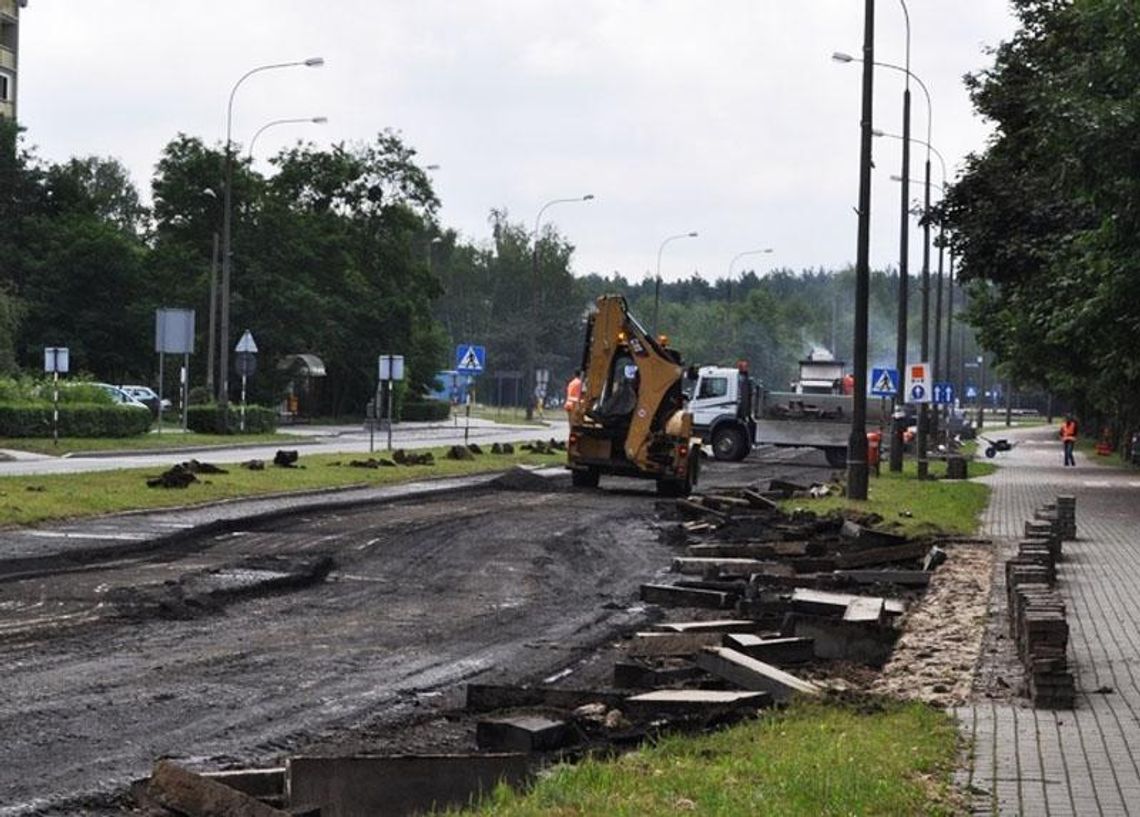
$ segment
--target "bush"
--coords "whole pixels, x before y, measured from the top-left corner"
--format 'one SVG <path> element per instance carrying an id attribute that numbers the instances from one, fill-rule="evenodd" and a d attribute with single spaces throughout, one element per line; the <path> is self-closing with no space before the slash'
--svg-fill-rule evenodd
<path id="1" fill-rule="evenodd" d="M 450 403 L 436 400 L 414 401 L 404 401 L 396 421 L 439 421 L 446 420 L 450 417 L 451 407 Z"/>
<path id="2" fill-rule="evenodd" d="M 240 434 L 240 408 L 230 404 L 228 408 L 229 414 L 228 429 L 222 408 L 216 404 L 190 405 L 187 410 L 187 423 L 188 429 L 195 432 L 213 434 Z M 273 433 L 277 427 L 277 414 L 272 408 L 247 404 L 245 414 L 245 434 Z"/>
<path id="3" fill-rule="evenodd" d="M 149 430 L 152 418 L 149 410 L 135 406 L 61 403 L 59 410 L 59 425 L 58 432 L 61 437 L 108 438 L 135 436 Z M 37 402 L 20 404 L 0 404 L 0 436 L 17 438 L 24 437 L 51 437 L 53 408 L 50 403 Z"/>

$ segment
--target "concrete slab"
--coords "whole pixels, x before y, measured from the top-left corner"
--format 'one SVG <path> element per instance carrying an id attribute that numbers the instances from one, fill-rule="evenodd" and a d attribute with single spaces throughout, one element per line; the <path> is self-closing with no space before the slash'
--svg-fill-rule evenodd
<path id="1" fill-rule="evenodd" d="M 771 565 L 771 563 L 752 558 L 724 557 L 675 557 L 672 562 L 671 571 L 689 575 L 727 574 L 736 575 L 747 575 L 754 572 L 759 572 Z"/>
<path id="2" fill-rule="evenodd" d="M 627 712 L 636 717 L 674 716 L 678 717 L 691 716 L 714 717 L 720 713 L 764 708 L 771 705 L 771 696 L 761 691 L 681 690 L 658 690 L 627 698 L 624 707 Z"/>
<path id="3" fill-rule="evenodd" d="M 725 634 L 723 645 L 756 659 L 777 666 L 805 663 L 814 659 L 813 641 L 808 638 L 791 637 L 765 638 L 743 633 Z"/>
<path id="4" fill-rule="evenodd" d="M 476 744 L 480 750 L 496 752 L 538 752 L 555 750 L 574 742 L 572 734 L 565 721 L 551 719 L 533 714 L 479 721 L 476 727 Z"/>
<path id="5" fill-rule="evenodd" d="M 868 597 L 853 600 L 847 607 L 843 616 L 843 620 L 849 622 L 878 623 L 882 621 L 885 615 L 885 601 L 881 598 Z"/>
<path id="6" fill-rule="evenodd" d="M 581 690 L 513 685 L 503 685 L 470 683 L 466 689 L 466 709 L 475 712 L 483 712 L 530 707 L 548 707 L 556 709 L 572 710 L 589 703 L 603 703 L 612 708 L 620 705 L 626 696 L 607 690 Z"/>
<path id="7" fill-rule="evenodd" d="M 655 625 L 656 629 L 663 631 L 680 633 L 699 632 L 742 633 L 754 633 L 761 627 L 757 622 L 745 619 L 715 619 L 706 621 L 672 622 L 665 622 Z"/>
<path id="8" fill-rule="evenodd" d="M 801 613 L 790 613 L 785 620 L 785 635 L 813 639 L 815 656 L 819 658 L 855 661 L 872 666 L 881 666 L 892 652 L 898 633 L 892 626 L 876 623 L 853 622 L 826 616 L 817 616 Z"/>
<path id="9" fill-rule="evenodd" d="M 156 764 L 147 788 L 148 795 L 163 806 L 189 817 L 290 817 L 289 813 L 269 806 L 246 794 L 217 781 L 189 771 L 169 761 L 163 760 Z"/>
<path id="10" fill-rule="evenodd" d="M 722 643 L 723 633 L 715 631 L 705 632 L 671 633 L 655 632 L 643 632 L 635 633 L 627 645 L 627 654 L 633 657 L 651 657 L 690 656 L 709 646 L 718 646 Z"/>
<path id="11" fill-rule="evenodd" d="M 318 807 L 322 817 L 402 817 L 435 809 L 464 807 L 502 781 L 513 786 L 522 786 L 531 778 L 534 768 L 525 754 L 506 754 L 401 756 L 295 757 L 288 764 L 289 797 L 291 809 Z"/>
<path id="12" fill-rule="evenodd" d="M 707 671 L 745 689 L 766 692 L 776 701 L 786 701 L 798 694 L 814 696 L 820 694 L 820 688 L 812 683 L 798 678 L 776 667 L 726 647 L 707 648 L 695 657 L 696 664 Z"/>
<path id="13" fill-rule="evenodd" d="M 734 595 L 724 592 L 677 587 L 670 585 L 644 584 L 640 588 L 640 597 L 642 601 L 668 606 L 694 607 L 712 609 L 727 609 L 732 607 L 735 599 Z"/>

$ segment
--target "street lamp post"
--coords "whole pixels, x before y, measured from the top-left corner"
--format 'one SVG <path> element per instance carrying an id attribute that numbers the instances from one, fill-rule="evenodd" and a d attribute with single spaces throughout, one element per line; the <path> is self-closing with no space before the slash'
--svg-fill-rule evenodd
<path id="1" fill-rule="evenodd" d="M 908 6 L 904 0 L 900 0 L 905 22 L 905 67 L 876 62 L 875 66 L 901 70 L 905 76 L 902 117 L 904 141 L 902 154 L 900 212 L 899 286 L 896 331 L 896 369 L 901 379 L 906 363 L 908 324 L 909 252 L 909 203 L 911 108 L 910 80 L 913 75 L 910 69 L 911 61 L 911 30 Z M 903 464 L 904 430 L 905 423 L 901 417 L 892 417 L 891 444 L 889 448 L 889 471 L 901 472 Z M 855 58 L 845 53 L 837 52 L 832 55 L 832 60 L 845 63 L 854 62 Z M 896 394 L 892 401 L 892 408 L 902 402 L 900 394 Z M 930 110 L 928 97 L 928 133 L 930 128 Z"/>
<path id="2" fill-rule="evenodd" d="M 326 124 L 329 120 L 324 116 L 317 116 L 308 118 L 289 118 L 273 120 L 260 127 L 254 134 L 250 140 L 247 152 L 247 159 L 252 161 L 256 141 L 265 130 L 279 125 L 304 123 L 319 124 Z"/>
<path id="3" fill-rule="evenodd" d="M 732 258 L 728 266 L 727 283 L 728 281 L 728 309 L 726 309 L 726 321 L 730 327 L 730 352 L 735 355 L 739 356 L 739 351 L 736 346 L 736 323 L 732 319 L 731 313 L 733 278 L 733 271 L 735 263 L 740 259 L 747 256 L 759 254 L 769 254 L 773 252 L 773 248 L 765 248 L 746 251 L 739 253 Z"/>
<path id="4" fill-rule="evenodd" d="M 537 326 L 539 315 L 539 246 L 541 219 L 546 209 L 557 204 L 590 201 L 595 198 L 593 193 L 578 197 L 553 199 L 547 202 L 540 208 L 536 217 L 532 253 L 532 283 L 531 328 L 527 335 L 527 341 L 525 349 L 524 378 L 524 391 L 526 402 L 525 416 L 527 420 L 533 419 L 534 413 L 536 382 L 535 374 Z"/>
<path id="5" fill-rule="evenodd" d="M 284 63 L 268 64 L 256 67 L 243 74 L 233 86 L 229 95 L 227 108 L 225 153 L 222 252 L 222 277 L 218 393 L 218 405 L 224 409 L 228 406 L 228 370 L 231 273 L 232 263 L 232 187 L 234 159 L 232 137 L 232 120 L 234 99 L 237 91 L 244 81 L 254 74 L 265 71 L 294 67 L 320 67 L 325 63 L 322 57 L 314 57 L 303 60 Z M 228 417 L 228 412 L 224 412 L 222 417 Z"/>
<path id="6" fill-rule="evenodd" d="M 848 442 L 847 461 L 847 495 L 850 500 L 867 500 L 869 487 L 866 424 L 869 276 L 872 146 L 874 39 L 874 0 L 865 0 L 859 186 L 853 360 L 854 389 L 851 431 Z"/>
<path id="7" fill-rule="evenodd" d="M 661 260 L 663 251 L 666 245 L 675 240 L 686 238 L 693 238 L 698 237 L 699 233 L 695 230 L 690 232 L 677 234 L 669 236 L 661 242 L 657 256 L 657 263 L 654 294 L 653 325 L 653 333 L 656 338 L 658 331 L 658 316 L 659 300 L 661 280 Z"/>

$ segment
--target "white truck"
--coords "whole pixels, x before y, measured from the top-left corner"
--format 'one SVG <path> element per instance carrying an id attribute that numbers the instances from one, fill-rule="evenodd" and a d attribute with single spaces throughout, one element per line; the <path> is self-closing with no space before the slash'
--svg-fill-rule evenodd
<path id="1" fill-rule="evenodd" d="M 845 465 L 853 405 L 850 376 L 843 373 L 843 362 L 834 360 L 826 350 L 815 349 L 807 359 L 800 361 L 800 377 L 787 392 L 768 391 L 749 376 L 747 364 L 742 362 L 736 368 L 712 366 L 692 367 L 688 369 L 684 389 L 688 399 L 686 406 L 693 418 L 693 433 L 699 435 L 718 460 L 740 461 L 757 445 L 819 448 L 834 468 Z M 881 400 L 868 399 L 868 430 L 880 426 L 890 413 Z"/>

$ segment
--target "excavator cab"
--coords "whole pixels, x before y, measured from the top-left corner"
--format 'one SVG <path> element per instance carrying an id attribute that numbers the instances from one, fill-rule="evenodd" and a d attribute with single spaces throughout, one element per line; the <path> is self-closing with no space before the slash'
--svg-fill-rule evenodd
<path id="1" fill-rule="evenodd" d="M 650 336 L 629 312 L 625 300 L 619 296 L 603 296 L 597 299 L 597 310 L 589 317 L 583 355 L 584 380 L 582 398 L 570 415 L 568 462 L 576 486 L 595 487 L 602 473 L 656 479 L 659 491 L 668 494 L 688 493 L 696 483 L 699 467 L 700 441 L 692 436 L 692 418 L 685 410 L 681 386 L 685 370 L 676 351 L 666 347 Z"/>

